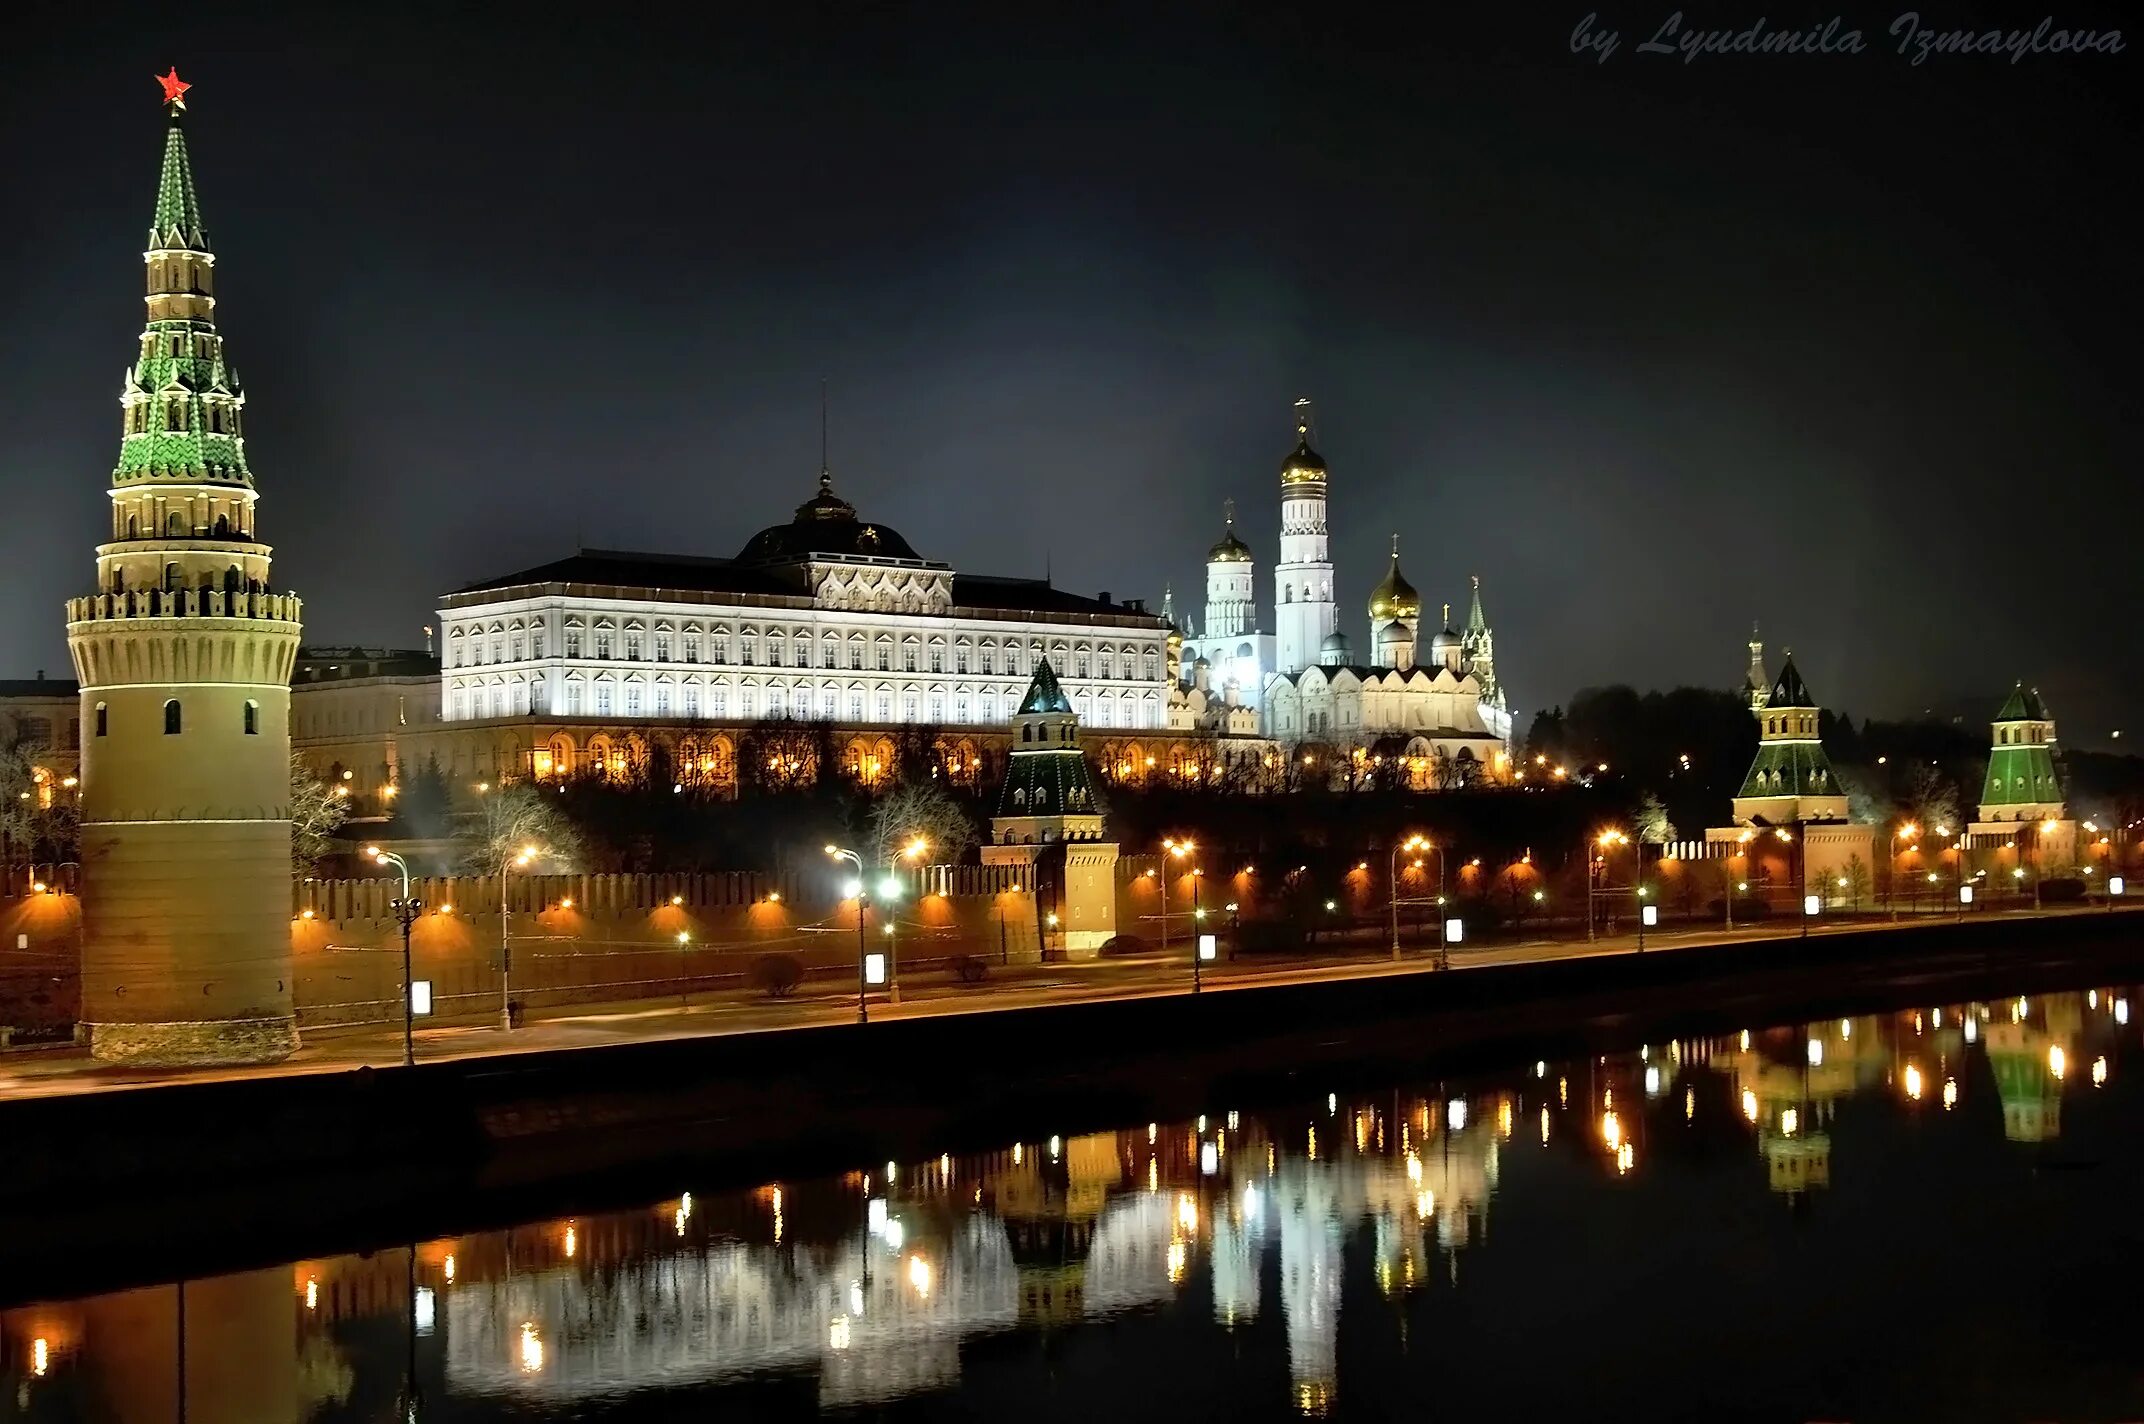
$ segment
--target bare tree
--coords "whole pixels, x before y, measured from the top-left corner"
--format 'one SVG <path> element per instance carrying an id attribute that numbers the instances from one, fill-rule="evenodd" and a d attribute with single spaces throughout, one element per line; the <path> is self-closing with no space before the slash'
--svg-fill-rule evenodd
<path id="1" fill-rule="evenodd" d="M 1664 845 L 1676 838 L 1676 829 L 1660 799 L 1648 791 L 1644 796 L 1634 818 L 1636 838 L 1646 844 Z"/>
<path id="2" fill-rule="evenodd" d="M 1930 764 L 1916 767 L 1909 782 L 1906 802 L 1924 828 L 1933 831 L 1940 827 L 1958 827 L 1962 825 L 1959 799 L 1955 784 L 1935 766 Z"/>
<path id="3" fill-rule="evenodd" d="M 466 868 L 478 874 L 497 875 L 527 849 L 534 848 L 536 860 L 548 874 L 574 870 L 581 862 L 583 851 L 580 835 L 555 803 L 528 781 L 497 786 L 479 798 L 476 812 L 457 832 Z"/>
<path id="4" fill-rule="evenodd" d="M 331 787 L 316 777 L 300 753 L 292 751 L 289 761 L 289 780 L 292 866 L 295 873 L 310 873 L 331 848 L 336 834 L 349 815 L 346 798 L 335 794 L 339 787 Z"/>
<path id="5" fill-rule="evenodd" d="M 891 864 L 909 844 L 920 838 L 928 844 L 930 858 L 937 863 L 953 863 L 975 840 L 975 829 L 964 806 L 937 780 L 902 782 L 877 801 L 870 812 L 871 841 L 878 864 Z"/>

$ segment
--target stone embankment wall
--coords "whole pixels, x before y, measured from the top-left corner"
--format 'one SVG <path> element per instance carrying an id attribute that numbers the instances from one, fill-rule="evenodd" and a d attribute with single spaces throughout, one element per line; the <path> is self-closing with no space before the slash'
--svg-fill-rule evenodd
<path id="1" fill-rule="evenodd" d="M 699 875 L 509 876 L 504 930 L 511 953 L 510 996 L 532 1011 L 595 1003 L 678 999 L 745 986 L 754 961 L 767 954 L 795 955 L 810 979 L 850 982 L 857 971 L 857 904 L 827 899 L 824 885 L 786 886 L 754 873 L 728 872 Z M 376 877 L 358 880 L 306 880 L 295 885 L 290 923 L 300 1028 L 398 1021 L 403 973 L 401 931 L 393 906 L 401 881 Z M 1034 963 L 1042 956 L 1033 893 L 1021 867 L 952 866 L 902 871 L 903 893 L 893 909 L 893 948 L 902 974 L 942 974 L 953 956 L 972 955 L 992 965 Z M 501 905 L 495 877 L 444 877 L 413 880 L 410 891 L 424 906 L 411 932 L 412 977 L 432 985 L 435 1020 L 494 1021 L 500 1010 Z M 66 1035 L 78 1014 L 82 914 L 71 881 L 53 880 L 46 890 L 0 900 L 0 1025 L 22 1040 Z M 886 910 L 874 901 L 863 929 L 872 951 L 885 949 Z"/>

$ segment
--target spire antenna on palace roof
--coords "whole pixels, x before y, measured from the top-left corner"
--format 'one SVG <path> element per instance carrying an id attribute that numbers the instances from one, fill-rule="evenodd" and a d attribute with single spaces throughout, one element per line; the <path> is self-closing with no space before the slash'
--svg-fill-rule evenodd
<path id="1" fill-rule="evenodd" d="M 193 86 L 179 78 L 174 65 L 164 76 L 153 76 L 163 88 L 163 101 L 168 111 L 175 115 L 186 107 L 183 95 Z"/>

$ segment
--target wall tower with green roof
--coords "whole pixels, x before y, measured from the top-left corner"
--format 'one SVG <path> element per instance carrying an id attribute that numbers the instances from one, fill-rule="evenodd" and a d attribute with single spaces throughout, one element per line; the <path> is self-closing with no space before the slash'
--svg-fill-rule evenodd
<path id="1" fill-rule="evenodd" d="M 1008 767 L 992 820 L 992 844 L 982 849 L 984 863 L 1026 865 L 1034 878 L 1038 916 L 1057 915 L 1056 925 L 1043 924 L 1043 943 L 1078 957 L 1089 957 L 1116 933 L 1115 874 L 1119 848 L 1105 838 L 1105 802 L 1080 742 L 1078 717 L 1047 658 L 1038 660 L 1027 692 L 1011 721 L 1012 736 Z"/>
<path id="2" fill-rule="evenodd" d="M 2036 689 L 2028 689 L 2019 681 L 1994 718 L 1988 767 L 1979 804 L 1979 822 L 2064 820 L 2068 811 L 2053 758 L 2055 725 Z"/>
<path id="3" fill-rule="evenodd" d="M 1789 651 L 1779 675 L 1754 712 L 1759 728 L 1760 744 L 1741 789 L 1732 802 L 1734 819 L 1743 824 L 1785 826 L 1800 822 L 1846 821 L 1849 804 L 1832 768 L 1819 735 L 1821 710 L 1804 682 Z"/>
<path id="4" fill-rule="evenodd" d="M 259 540 L 243 431 L 244 395 L 216 321 L 215 270 L 182 125 L 184 82 L 163 76 L 168 116 L 156 201 L 144 254 L 146 323 L 121 389 L 122 447 L 109 482 L 109 532 L 97 549 L 96 592 L 67 601 L 68 637 L 82 693 L 83 1017 L 97 1058 L 147 1064 L 253 1063 L 282 1059 L 296 1047 L 290 942 L 289 683 L 301 625 L 300 600 L 270 585 L 270 548 Z"/>

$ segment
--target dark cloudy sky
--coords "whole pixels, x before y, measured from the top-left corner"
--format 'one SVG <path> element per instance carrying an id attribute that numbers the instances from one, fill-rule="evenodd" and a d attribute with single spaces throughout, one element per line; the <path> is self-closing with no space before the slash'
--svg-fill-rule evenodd
<path id="1" fill-rule="evenodd" d="M 1312 395 L 1328 460 L 1344 631 L 1358 638 L 1391 531 L 1432 605 L 1483 576 L 1506 680 L 1527 710 L 1591 683 L 1732 682 L 1752 618 L 1795 652 L 1823 700 L 1864 714 L 1977 704 L 2023 676 L 2045 689 L 2070 741 L 2092 745 L 2136 715 L 2144 663 L 2132 583 L 2141 506 L 2135 238 L 2138 55 L 1904 60 L 1891 50 L 1892 9 L 1841 10 L 1869 45 L 1859 57 L 1677 59 L 1635 52 L 1671 5 L 1603 10 L 1624 41 L 1605 65 L 1568 52 L 1582 3 L 1376 9 L 1097 5 L 704 7 L 687 20 L 637 5 L 543 8 L 48 7 L 11 25 L 0 103 L 10 196 L 0 234 L 13 318 L 0 352 L 4 675 L 66 668 L 60 598 L 90 587 L 161 138 L 155 73 L 174 63 L 195 84 L 188 128 L 219 270 L 220 318 L 249 391 L 249 447 L 280 583 L 307 596 L 308 640 L 416 644 L 439 591 L 589 545 L 728 555 L 811 491 L 820 377 L 830 380 L 838 487 L 933 558 L 1125 597 L 1197 590 L 1224 497 L 1235 496 L 1267 606 L 1290 400 Z M 1691 13 L 1690 26 L 1747 25 L 1756 4 Z M 2042 9 L 1923 16 L 2034 25 Z M 2120 20 L 2066 9 L 2058 25 Z"/>

